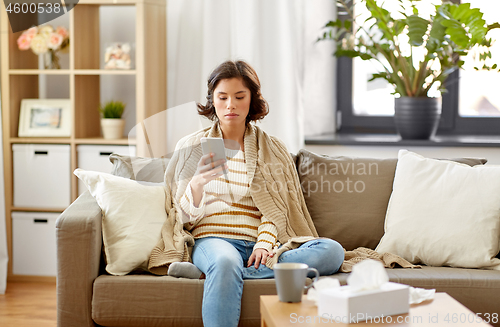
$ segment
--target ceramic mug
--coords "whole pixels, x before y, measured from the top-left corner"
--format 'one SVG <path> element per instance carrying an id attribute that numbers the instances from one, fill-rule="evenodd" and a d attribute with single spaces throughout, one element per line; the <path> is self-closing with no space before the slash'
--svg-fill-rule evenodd
<path id="1" fill-rule="evenodd" d="M 278 263 L 273 266 L 275 281 L 279 300 L 283 302 L 301 302 L 301 300 L 304 290 L 312 286 L 319 278 L 319 272 L 314 268 L 309 268 L 308 264 L 300 263 Z M 315 273 L 314 282 L 307 286 L 305 286 L 306 278 L 309 271 L 313 271 Z"/>

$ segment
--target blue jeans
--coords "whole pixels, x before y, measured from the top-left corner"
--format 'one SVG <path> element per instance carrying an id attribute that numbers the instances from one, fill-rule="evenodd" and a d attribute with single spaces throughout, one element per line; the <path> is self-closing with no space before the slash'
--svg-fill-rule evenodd
<path id="1" fill-rule="evenodd" d="M 248 259 L 252 253 L 255 242 L 234 239 L 213 237 L 195 239 L 192 257 L 193 263 L 207 276 L 204 285 L 204 291 L 202 309 L 204 327 L 237 326 L 240 318 L 242 292 L 244 279 L 251 279 L 274 278 L 273 270 L 262 264 L 256 270 L 254 265 L 247 267 Z M 284 252 L 279 258 L 278 262 L 287 262 L 304 263 L 317 269 L 321 275 L 331 275 L 339 269 L 344 259 L 343 247 L 336 241 L 329 239 L 317 239 L 303 244 L 298 248 Z"/>

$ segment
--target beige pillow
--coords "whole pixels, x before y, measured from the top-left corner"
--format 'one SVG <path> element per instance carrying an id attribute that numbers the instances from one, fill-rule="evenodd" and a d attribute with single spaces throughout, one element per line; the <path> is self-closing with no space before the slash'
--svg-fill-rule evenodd
<path id="1" fill-rule="evenodd" d="M 337 241 L 348 251 L 359 247 L 375 249 L 384 233 L 384 221 L 388 203 L 391 194 L 397 158 L 383 159 L 320 155 L 303 149 L 297 154 L 297 168 L 306 203 L 314 223 L 320 236 L 331 238 Z M 453 160 L 472 165 L 485 164 L 485 159 L 463 158 Z"/>
<path id="2" fill-rule="evenodd" d="M 500 249 L 500 166 L 479 166 L 471 167 L 459 163 L 425 158 L 417 154 L 402 149 L 399 153 L 392 193 L 387 211 L 385 223 L 385 233 L 376 249 L 380 253 L 394 253 L 413 263 L 421 263 L 431 266 L 447 266 L 469 268 L 487 268 L 500 270 L 500 259 L 495 258 Z"/>
<path id="3" fill-rule="evenodd" d="M 127 156 L 115 154 L 111 154 L 109 158 L 113 165 L 112 174 L 118 176 L 140 181 L 152 182 L 159 183 L 164 181 L 165 170 L 170 159 L 168 158 L 148 158 Z"/>
<path id="4" fill-rule="evenodd" d="M 139 182 L 105 173 L 75 169 L 74 174 L 83 181 L 103 212 L 102 226 L 104 246 L 107 264 L 106 271 L 114 275 L 124 275 L 138 268 L 146 270 L 150 254 L 161 237 L 161 228 L 167 217 L 165 209 L 165 191 L 161 184 L 155 183 Z"/>

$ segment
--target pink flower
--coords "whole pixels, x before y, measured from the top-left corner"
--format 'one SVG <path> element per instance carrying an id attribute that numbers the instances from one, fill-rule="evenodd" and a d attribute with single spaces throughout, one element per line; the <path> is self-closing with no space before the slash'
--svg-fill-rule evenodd
<path id="1" fill-rule="evenodd" d="M 17 41 L 18 47 L 20 50 L 28 50 L 30 47 L 31 42 L 33 38 L 37 33 L 38 32 L 38 28 L 37 27 L 33 27 L 23 32 L 21 36 L 19 37 Z"/>
<path id="2" fill-rule="evenodd" d="M 56 29 L 56 33 L 60 35 L 65 39 L 69 36 L 69 32 L 68 31 L 65 27 L 61 26 L 58 26 Z"/>
<path id="3" fill-rule="evenodd" d="M 61 44 L 63 40 L 63 36 L 57 33 L 51 33 L 47 41 L 47 45 L 50 49 L 57 50 Z"/>
<path id="4" fill-rule="evenodd" d="M 35 26 L 23 32 L 23 34 L 28 34 L 33 36 L 37 34 L 38 32 L 38 28 Z"/>
<path id="5" fill-rule="evenodd" d="M 33 35 L 23 33 L 18 39 L 17 41 L 18 47 L 21 50 L 26 50 L 30 49 L 31 40 L 33 39 Z"/>

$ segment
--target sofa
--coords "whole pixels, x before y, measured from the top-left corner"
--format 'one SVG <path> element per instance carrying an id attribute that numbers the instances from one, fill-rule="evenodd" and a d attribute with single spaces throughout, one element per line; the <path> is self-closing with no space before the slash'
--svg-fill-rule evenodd
<path id="1" fill-rule="evenodd" d="M 114 276 L 106 273 L 101 223 L 102 215 L 100 207 L 89 192 L 85 192 L 62 213 L 56 223 L 57 247 L 57 321 L 59 327 L 78 326 L 202 326 L 201 310 L 204 280 L 188 279 L 154 275 L 145 271 L 135 271 L 124 276 Z M 384 233 L 384 219 L 391 193 L 397 159 L 354 158 L 319 155 L 306 150 L 301 150 L 296 155 L 292 154 L 308 208 L 319 235 L 335 239 L 348 251 L 362 246 L 374 250 Z M 421 269 L 386 268 L 390 281 L 447 293 L 474 312 L 484 314 L 500 314 L 500 271 L 496 270 L 422 266 Z M 152 182 L 161 182 L 168 159 L 135 158 L 111 155 L 110 159 L 114 165 L 113 174 L 121 177 Z M 274 279 L 260 280 L 246 280 L 244 286 L 240 326 L 260 326 L 259 295 L 276 295 Z M 470 158 L 454 159 L 471 166 L 484 164 L 486 160 Z M 331 276 L 339 279 L 342 284 L 346 284 L 348 273 L 338 273 Z"/>

